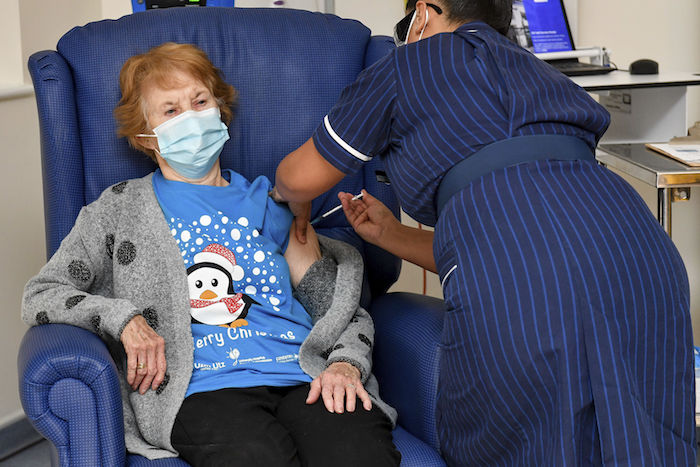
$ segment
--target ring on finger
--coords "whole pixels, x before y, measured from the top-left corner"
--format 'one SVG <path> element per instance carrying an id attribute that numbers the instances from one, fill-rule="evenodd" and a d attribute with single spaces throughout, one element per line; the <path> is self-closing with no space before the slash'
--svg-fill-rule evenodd
<path id="1" fill-rule="evenodd" d="M 144 369 L 145 367 L 144 363 L 140 362 L 137 365 L 137 369 L 140 370 Z"/>
<path id="2" fill-rule="evenodd" d="M 346 387 L 351 388 L 354 390 L 355 388 L 356 390 L 356 386 L 354 384 L 350 383 L 346 384 Z"/>

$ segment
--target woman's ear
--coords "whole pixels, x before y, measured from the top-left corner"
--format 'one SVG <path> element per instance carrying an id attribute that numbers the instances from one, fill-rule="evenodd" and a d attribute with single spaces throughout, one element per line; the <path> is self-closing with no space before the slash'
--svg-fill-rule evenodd
<path id="1" fill-rule="evenodd" d="M 157 138 L 155 137 L 136 136 L 133 138 L 133 142 L 137 149 L 152 151 L 159 149 L 158 146 Z"/>

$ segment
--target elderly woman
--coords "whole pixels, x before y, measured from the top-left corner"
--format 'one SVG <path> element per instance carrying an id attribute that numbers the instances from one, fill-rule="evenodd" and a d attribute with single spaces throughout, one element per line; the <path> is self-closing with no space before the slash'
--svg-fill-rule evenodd
<path id="1" fill-rule="evenodd" d="M 235 94 L 203 52 L 190 45 L 167 43 L 127 60 L 120 75 L 122 98 L 115 112 L 121 136 L 158 162 L 156 173 L 114 185 L 81 211 L 71 232 L 45 267 L 26 285 L 22 314 L 29 325 L 60 321 L 93 330 L 108 343 L 120 373 L 127 450 L 154 459 L 179 455 L 193 465 L 348 465 L 397 465 L 400 458 L 390 436 L 396 413 L 379 399 L 376 381 L 370 372 L 373 328 L 370 316 L 358 306 L 362 271 L 361 259 L 353 249 L 337 241 L 312 236 L 305 246 L 289 235 L 293 217 L 287 207 L 269 199 L 270 181 L 262 176 L 251 182 L 235 172 L 219 168 L 219 154 L 229 137 L 226 124 L 231 118 Z"/>

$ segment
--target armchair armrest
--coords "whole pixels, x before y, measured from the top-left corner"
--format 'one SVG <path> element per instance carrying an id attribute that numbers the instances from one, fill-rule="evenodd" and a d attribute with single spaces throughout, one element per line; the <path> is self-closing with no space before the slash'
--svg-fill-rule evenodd
<path id="1" fill-rule="evenodd" d="M 439 447 L 437 436 L 435 416 L 435 406 L 438 381 L 440 350 L 440 341 L 444 312 L 444 304 L 442 300 L 411 293 L 391 293 L 381 296 L 372 302 L 371 313 L 375 323 L 375 342 L 373 371 L 380 383 L 381 398 L 398 410 L 400 426 L 438 451 Z"/>
<path id="2" fill-rule="evenodd" d="M 54 444 L 61 465 L 124 465 L 125 457 L 122 406 L 116 367 L 104 343 L 98 336 L 84 329 L 64 324 L 48 324 L 30 328 L 21 342 L 18 358 L 19 388 L 20 397 L 25 413 L 36 429 Z"/>

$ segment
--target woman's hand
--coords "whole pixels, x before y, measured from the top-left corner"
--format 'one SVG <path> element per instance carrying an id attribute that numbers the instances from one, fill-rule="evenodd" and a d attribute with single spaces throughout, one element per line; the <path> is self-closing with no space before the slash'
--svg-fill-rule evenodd
<path id="1" fill-rule="evenodd" d="M 364 409 L 369 411 L 372 407 L 372 403 L 369 395 L 364 388 L 360 379 L 361 374 L 359 370 L 349 363 L 343 362 L 334 362 L 313 381 L 306 402 L 308 404 L 313 404 L 322 396 L 324 404 L 327 410 L 332 413 L 343 413 L 345 409 L 349 412 L 354 412 L 356 405 L 356 397 L 359 397 L 363 404 Z"/>
<path id="2" fill-rule="evenodd" d="M 353 195 L 349 193 L 341 192 L 337 195 L 342 204 L 344 213 L 354 230 L 366 241 L 375 245 L 382 246 L 380 242 L 391 241 L 391 234 L 401 227 L 401 223 L 383 203 L 372 196 L 366 190 L 362 190 L 363 199 L 352 200 Z"/>
<path id="3" fill-rule="evenodd" d="M 165 345 L 165 340 L 150 327 L 142 315 L 136 315 L 125 326 L 120 339 L 125 349 L 127 356 L 127 381 L 133 390 L 139 390 L 139 394 L 143 394 L 150 388 L 156 390 L 163 380 L 166 372 Z"/>

